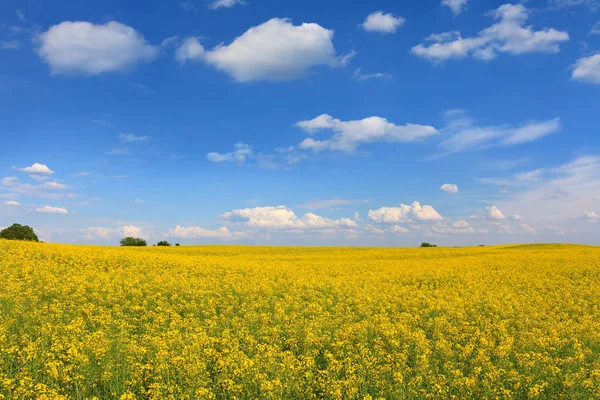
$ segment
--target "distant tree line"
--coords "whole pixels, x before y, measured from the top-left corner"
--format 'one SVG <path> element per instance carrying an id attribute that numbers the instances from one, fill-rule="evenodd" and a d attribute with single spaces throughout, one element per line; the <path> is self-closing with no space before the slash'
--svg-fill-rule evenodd
<path id="1" fill-rule="evenodd" d="M 122 246 L 142 247 L 147 246 L 147 242 L 145 239 L 139 238 L 129 237 L 128 237 L 121 239 L 120 244 Z M 160 241 L 156 244 L 153 246 L 165 247 L 169 247 L 173 245 L 167 241 L 162 240 L 164 241 Z M 175 246 L 180 246 L 180 244 L 176 242 Z"/>
<path id="2" fill-rule="evenodd" d="M 437 245 L 431 244 L 427 242 L 423 242 L 420 247 L 437 247 Z"/>

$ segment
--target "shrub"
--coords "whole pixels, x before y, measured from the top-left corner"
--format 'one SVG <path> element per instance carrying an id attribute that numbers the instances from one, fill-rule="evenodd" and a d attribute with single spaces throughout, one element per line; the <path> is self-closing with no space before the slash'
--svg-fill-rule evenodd
<path id="1" fill-rule="evenodd" d="M 13 225 L 7 228 L 0 231 L 0 238 L 9 240 L 13 240 L 30 241 L 39 242 L 39 240 L 33 229 L 30 227 L 25 225 L 25 226 L 15 223 Z"/>
<path id="2" fill-rule="evenodd" d="M 158 246 L 162 246 L 167 247 L 172 245 L 167 241 L 160 241 L 155 245 Z"/>
<path id="3" fill-rule="evenodd" d="M 136 246 L 138 247 L 147 246 L 147 244 L 146 240 L 139 238 L 130 237 L 126 237 L 120 241 L 120 245 L 123 246 Z"/>

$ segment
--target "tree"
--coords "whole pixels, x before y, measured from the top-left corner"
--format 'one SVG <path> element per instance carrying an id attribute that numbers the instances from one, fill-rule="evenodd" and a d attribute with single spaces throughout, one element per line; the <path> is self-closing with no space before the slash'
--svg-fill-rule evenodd
<path id="1" fill-rule="evenodd" d="M 155 245 L 158 246 L 162 246 L 167 247 L 172 245 L 167 241 L 160 241 Z"/>
<path id="2" fill-rule="evenodd" d="M 178 243 L 176 243 L 175 246 L 178 247 L 181 245 Z"/>
<path id="3" fill-rule="evenodd" d="M 139 238 L 129 237 L 125 237 L 127 238 L 121 239 L 120 244 L 122 246 L 136 246 L 138 247 L 147 246 L 147 244 L 146 240 Z"/>
<path id="4" fill-rule="evenodd" d="M 423 242 L 420 247 L 437 247 L 437 245 L 435 245 L 425 242 Z"/>
<path id="5" fill-rule="evenodd" d="M 32 228 L 25 225 L 25 226 L 15 223 L 13 225 L 1 231 L 0 232 L 0 239 L 15 240 L 30 241 L 39 242 L 38 236 L 37 236 Z"/>

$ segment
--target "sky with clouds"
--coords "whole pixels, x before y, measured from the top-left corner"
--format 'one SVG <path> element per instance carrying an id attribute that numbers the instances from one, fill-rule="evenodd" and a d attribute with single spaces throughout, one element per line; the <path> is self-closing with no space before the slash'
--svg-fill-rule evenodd
<path id="1" fill-rule="evenodd" d="M 0 229 L 15 222 L 32 225 L 44 241 L 116 245 L 123 236 L 145 237 L 152 242 L 259 244 L 413 246 L 425 241 L 449 245 L 542 242 L 600 243 L 600 149 L 598 109 L 600 102 L 600 0 L 533 0 L 513 3 L 468 0 L 380 1 L 176 0 L 159 2 L 6 0 L 0 4 Z"/>

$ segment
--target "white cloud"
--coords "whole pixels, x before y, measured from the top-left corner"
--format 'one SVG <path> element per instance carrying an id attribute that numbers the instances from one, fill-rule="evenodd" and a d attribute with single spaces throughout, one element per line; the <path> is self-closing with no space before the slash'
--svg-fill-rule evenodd
<path id="1" fill-rule="evenodd" d="M 440 188 L 440 190 L 445 192 L 449 194 L 455 194 L 459 192 L 458 186 L 456 184 L 452 184 L 446 183 L 447 184 L 443 184 Z"/>
<path id="2" fill-rule="evenodd" d="M 3 186 L 11 186 L 15 185 L 18 181 L 18 178 L 16 177 L 6 177 L 1 180 L 0 179 L 0 184 Z"/>
<path id="3" fill-rule="evenodd" d="M 596 22 L 590 31 L 589 35 L 600 35 L 600 21 Z"/>
<path id="4" fill-rule="evenodd" d="M 517 214 L 512 214 L 514 215 L 511 215 L 509 219 L 514 221 L 518 221 L 522 220 L 522 217 L 521 216 Z"/>
<path id="5" fill-rule="evenodd" d="M 218 163 L 225 162 L 232 162 L 243 163 L 249 158 L 253 156 L 253 152 L 252 147 L 248 145 L 243 143 L 235 143 L 235 149 L 233 152 L 225 153 L 220 153 L 212 152 L 207 154 L 207 159 L 212 162 Z"/>
<path id="6" fill-rule="evenodd" d="M 441 234 L 474 234 L 476 233 L 475 229 L 471 226 L 465 220 L 460 220 L 450 225 L 446 223 L 439 223 L 432 226 L 431 229 L 434 233 Z"/>
<path id="7" fill-rule="evenodd" d="M 125 70 L 143 62 L 150 62 L 157 58 L 159 52 L 158 47 L 149 44 L 142 35 L 129 26 L 113 21 L 102 25 L 81 21 L 65 21 L 50 28 L 38 36 L 40 45 L 38 52 L 43 61 L 50 66 L 52 74 L 64 74 L 77 73 L 93 75 Z"/>
<path id="8" fill-rule="evenodd" d="M 109 239 L 113 234 L 113 230 L 111 228 L 101 227 L 90 227 L 85 230 L 84 239 L 87 240 L 93 240 L 99 238 L 105 240 Z"/>
<path id="9" fill-rule="evenodd" d="M 512 131 L 500 141 L 500 145 L 513 145 L 532 142 L 550 134 L 554 133 L 560 130 L 561 127 L 560 122 L 560 118 L 556 118 L 544 122 L 536 123 L 531 123 L 521 127 L 517 128 Z"/>
<path id="10" fill-rule="evenodd" d="M 525 233 L 534 234 L 538 233 L 537 232 L 535 229 L 530 226 L 526 224 L 521 224 L 522 231 Z"/>
<path id="11" fill-rule="evenodd" d="M 214 0 L 209 6 L 209 8 L 215 10 L 221 8 L 229 8 L 234 7 L 234 6 L 239 4 L 243 4 L 245 2 L 242 0 Z"/>
<path id="12" fill-rule="evenodd" d="M 63 208 L 48 206 L 43 206 L 45 207 L 38 208 L 37 207 L 36 212 L 41 213 L 60 214 L 68 214 L 68 213 L 67 209 Z"/>
<path id="13" fill-rule="evenodd" d="M 336 52 L 332 40 L 334 32 L 314 23 L 304 23 L 298 26 L 293 25 L 289 19 L 274 18 L 264 23 L 251 28 L 228 45 L 220 45 L 209 51 L 200 52 L 199 43 L 193 41 L 184 43 L 185 48 L 176 54 L 180 61 L 195 58 L 201 58 L 210 65 L 229 74 L 237 81 L 244 82 L 265 80 L 276 81 L 295 79 L 309 72 L 313 67 L 322 66 L 336 67 L 346 64 L 353 53 L 347 56 L 339 57 Z"/>
<path id="14" fill-rule="evenodd" d="M 592 11 L 596 11 L 600 6 L 600 0 L 550 0 L 549 3 L 551 7 L 557 9 L 578 6 L 585 6 L 589 7 Z"/>
<path id="15" fill-rule="evenodd" d="M 309 230 L 340 230 L 355 228 L 359 225 L 353 220 L 348 218 L 342 218 L 335 220 L 327 218 L 311 213 L 305 214 L 302 218 L 298 218 L 293 211 L 284 206 L 273 207 L 269 206 L 234 210 L 223 214 L 221 214 L 221 218 L 233 222 L 241 222 L 250 227 L 261 229 L 276 230 L 294 230 L 298 231 Z"/>
<path id="16" fill-rule="evenodd" d="M 234 234 L 226 227 L 221 227 L 217 229 L 213 230 L 206 229 L 199 227 L 195 226 L 185 227 L 178 225 L 177 227 L 168 231 L 165 236 L 169 237 L 182 238 L 198 238 L 221 239 L 233 239 L 240 235 L 238 233 Z"/>
<path id="17" fill-rule="evenodd" d="M 299 144 L 299 148 L 320 151 L 326 149 L 353 152 L 360 144 L 378 142 L 412 142 L 422 140 L 430 136 L 437 135 L 438 131 L 434 127 L 414 124 L 396 125 L 381 117 L 371 117 L 360 120 L 342 121 L 327 114 L 323 114 L 313 119 L 297 122 L 296 126 L 313 135 L 322 130 L 330 130 L 334 134 L 327 140 L 315 140 L 309 137 Z"/>
<path id="18" fill-rule="evenodd" d="M 62 184 L 63 183 L 56 182 L 52 181 L 54 182 L 46 182 L 40 185 L 40 187 L 45 189 L 49 189 L 53 190 L 54 189 L 63 190 L 67 188 L 66 185 Z"/>
<path id="19" fill-rule="evenodd" d="M 369 210 L 368 217 L 372 220 L 379 223 L 394 223 L 414 221 L 428 221 L 443 220 L 443 218 L 432 206 L 428 205 L 421 206 L 419 202 L 415 201 L 411 206 L 402 204 L 398 207 L 384 207 L 374 210 Z"/>
<path id="20" fill-rule="evenodd" d="M 391 78 L 391 75 L 386 73 L 374 73 L 366 74 L 368 73 L 363 73 L 360 68 L 357 68 L 354 72 L 353 74 L 353 78 L 359 81 L 365 81 L 373 79 L 387 79 Z"/>
<path id="21" fill-rule="evenodd" d="M 128 133 L 121 133 L 119 136 L 119 140 L 125 143 L 144 142 L 148 140 L 150 136 L 138 136 Z"/>
<path id="22" fill-rule="evenodd" d="M 142 230 L 142 229 L 133 225 L 126 225 L 121 228 L 119 234 L 123 237 L 143 237 Z"/>
<path id="23" fill-rule="evenodd" d="M 360 204 L 364 204 L 368 203 L 368 200 L 359 200 L 345 199 L 333 198 L 335 199 L 319 200 L 310 201 L 299 206 L 299 207 L 303 208 L 316 210 L 317 209 L 328 209 L 338 207 L 342 207 L 347 205 Z"/>
<path id="24" fill-rule="evenodd" d="M 467 4 L 467 0 L 442 0 L 441 4 L 450 8 L 455 15 L 459 14 L 466 8 Z"/>
<path id="25" fill-rule="evenodd" d="M 365 31 L 384 33 L 395 33 L 398 28 L 403 26 L 406 21 L 406 19 L 402 17 L 397 17 L 390 13 L 384 13 L 381 11 L 377 11 L 370 14 L 363 23 L 362 26 Z"/>
<path id="26" fill-rule="evenodd" d="M 16 201 L 8 200 L 10 201 L 7 201 L 3 202 L 3 205 L 8 206 L 20 206 L 20 203 Z"/>
<path id="27" fill-rule="evenodd" d="M 134 203 L 139 204 L 144 204 L 147 202 L 144 200 L 140 199 L 136 199 L 135 198 Z"/>
<path id="28" fill-rule="evenodd" d="M 572 79 L 596 84 L 600 84 L 600 53 L 578 59 L 575 65 L 575 67 L 572 73 Z"/>
<path id="29" fill-rule="evenodd" d="M 369 234 L 376 235 L 384 235 L 386 232 L 384 230 L 377 227 L 369 224 L 369 225 L 364 226 L 363 231 Z"/>
<path id="30" fill-rule="evenodd" d="M 189 60 L 197 60 L 202 59 L 205 53 L 204 47 L 199 43 L 199 38 L 195 37 L 189 37 L 178 47 L 175 53 L 175 59 L 182 64 Z"/>
<path id="31" fill-rule="evenodd" d="M 401 234 L 406 234 L 411 232 L 406 228 L 396 225 L 395 225 L 391 227 L 390 232 L 391 232 L 398 235 Z"/>
<path id="32" fill-rule="evenodd" d="M 67 188 L 64 184 L 56 182 L 45 182 L 38 185 L 34 185 L 27 183 L 22 183 L 15 177 L 4 177 L 0 182 L 0 184 L 10 192 L 14 194 L 42 198 L 54 199 L 73 198 L 77 197 L 77 195 L 73 193 L 56 193 L 55 190 L 63 190 Z M 36 175 L 30 175 L 31 177 L 39 180 L 40 176 Z"/>
<path id="33" fill-rule="evenodd" d="M 13 167 L 14 170 L 17 170 L 31 174 L 40 175 L 50 175 L 54 174 L 54 171 L 53 171 L 45 165 L 44 164 L 34 163 L 34 164 L 28 167 L 22 168 Z"/>
<path id="34" fill-rule="evenodd" d="M 516 5 L 504 4 L 494 11 L 489 13 L 498 22 L 479 32 L 478 36 L 463 38 L 458 31 L 433 34 L 425 40 L 432 44 L 420 44 L 412 48 L 411 52 L 415 55 L 436 63 L 455 58 L 463 58 L 471 56 L 480 60 L 490 60 L 494 58 L 500 53 L 506 53 L 514 55 L 528 53 L 556 53 L 560 51 L 559 44 L 570 39 L 568 33 L 550 28 L 534 31 L 531 26 L 524 26 L 530 14 L 527 9 L 521 4 Z"/>
<path id="35" fill-rule="evenodd" d="M 439 147 L 443 149 L 445 155 L 464 151 L 479 150 L 499 146 L 511 146 L 520 145 L 538 140 L 546 136 L 559 132 L 562 128 L 560 118 L 557 117 L 550 120 L 539 122 L 530 122 L 517 126 L 479 126 L 463 112 L 459 115 L 450 116 L 446 126 L 442 131 L 448 138 L 439 143 Z"/>
<path id="36" fill-rule="evenodd" d="M 505 220 L 506 218 L 500 209 L 496 208 L 498 207 L 494 205 L 493 206 L 486 208 L 486 210 L 484 214 L 484 217 L 489 220 Z"/>
<path id="37" fill-rule="evenodd" d="M 544 171 L 543 169 L 538 169 L 530 171 L 524 172 L 523 172 L 515 174 L 514 178 L 518 181 L 534 181 L 540 179 L 540 178 Z"/>

